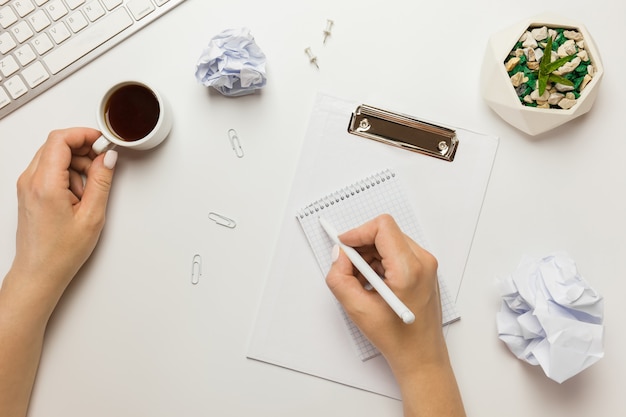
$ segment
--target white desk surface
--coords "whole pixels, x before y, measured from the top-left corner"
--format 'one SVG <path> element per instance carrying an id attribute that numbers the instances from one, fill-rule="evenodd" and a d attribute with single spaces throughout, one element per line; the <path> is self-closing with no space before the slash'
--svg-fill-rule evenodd
<path id="1" fill-rule="evenodd" d="M 173 132 L 163 145 L 147 154 L 121 153 L 104 233 L 97 251 L 69 289 L 51 323 L 31 407 L 31 416 L 317 416 L 322 415 L 401 416 L 400 402 L 246 358 L 245 353 L 315 94 L 322 92 L 499 136 L 501 142 L 457 303 L 463 317 L 448 333 L 449 350 L 469 416 L 557 416 L 622 415 L 626 372 L 623 294 L 626 290 L 626 197 L 626 139 L 623 128 L 626 84 L 621 78 L 626 61 L 622 37 L 626 3 L 613 1 L 501 2 L 486 0 L 431 2 L 385 1 L 251 1 L 211 2 L 188 0 L 178 8 L 0 122 L 0 271 L 7 271 L 13 258 L 16 211 L 15 182 L 51 129 L 80 125 L 95 126 L 95 109 L 101 91 L 118 80 L 135 78 L 152 82 L 172 101 L 175 119 Z M 600 49 L 606 72 L 592 112 L 554 131 L 533 139 L 510 126 L 488 108 L 479 95 L 479 72 L 488 36 L 527 17 L 550 10 L 584 23 Z M 500 304 L 494 278 L 511 272 L 524 254 L 543 255 L 561 248 L 569 252 L 588 281 L 605 296 L 605 359 L 560 386 L 544 376 L 542 370 L 515 359 L 497 336 L 494 319 Z M 194 62 L 209 39 L 223 29 L 248 25 L 267 57 L 268 84 L 259 95 L 228 99 L 195 83 Z M 191 258 L 197 253 L 204 257 L 204 273 L 198 286 L 190 285 Z M 210 210 L 237 219 L 237 229 L 222 228 L 206 218 Z M 237 129 L 246 157 L 235 158 L 225 132 Z M 336 21 L 325 47 L 320 42 L 327 17 Z M 309 64 L 303 50 L 309 45 L 318 57 L 320 70 Z"/>

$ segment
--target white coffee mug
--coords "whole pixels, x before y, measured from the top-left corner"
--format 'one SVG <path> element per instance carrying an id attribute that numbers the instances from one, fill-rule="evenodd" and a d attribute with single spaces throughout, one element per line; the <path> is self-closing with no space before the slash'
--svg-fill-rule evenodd
<path id="1" fill-rule="evenodd" d="M 98 154 L 102 153 L 117 146 L 139 150 L 147 150 L 159 145 L 167 136 L 171 130 L 172 122 L 171 110 L 166 100 L 157 90 L 142 82 L 136 81 L 125 81 L 115 85 L 108 90 L 101 100 L 97 113 L 97 122 L 102 135 L 91 147 Z"/>

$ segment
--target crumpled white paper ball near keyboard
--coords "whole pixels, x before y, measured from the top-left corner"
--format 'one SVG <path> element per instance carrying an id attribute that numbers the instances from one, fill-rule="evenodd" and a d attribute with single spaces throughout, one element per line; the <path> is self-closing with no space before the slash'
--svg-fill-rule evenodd
<path id="1" fill-rule="evenodd" d="M 266 57 L 255 41 L 249 28 L 228 29 L 215 36 L 204 49 L 196 65 L 196 70 L 195 74 L 197 81 L 208 87 L 213 87 L 225 96 L 239 96 L 252 93 L 266 85 L 266 73 L 265 69 Z"/>

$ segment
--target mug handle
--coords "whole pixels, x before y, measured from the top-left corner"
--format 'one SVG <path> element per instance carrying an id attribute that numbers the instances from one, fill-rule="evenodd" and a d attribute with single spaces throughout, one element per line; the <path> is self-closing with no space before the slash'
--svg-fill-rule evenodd
<path id="1" fill-rule="evenodd" d="M 93 143 L 92 148 L 95 153 L 99 155 L 100 154 L 116 147 L 116 144 L 113 143 L 108 140 L 103 136 L 101 136 Z"/>

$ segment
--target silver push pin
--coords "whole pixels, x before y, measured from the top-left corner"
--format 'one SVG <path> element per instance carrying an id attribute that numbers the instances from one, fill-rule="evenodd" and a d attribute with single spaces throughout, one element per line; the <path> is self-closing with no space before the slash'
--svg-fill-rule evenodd
<path id="1" fill-rule="evenodd" d="M 327 37 L 331 35 L 331 30 L 334 23 L 334 21 L 329 19 L 327 19 L 327 22 L 325 30 L 323 32 L 324 35 L 323 42 L 325 44 Z"/>
<path id="2" fill-rule="evenodd" d="M 307 55 L 309 59 L 309 62 L 313 64 L 319 69 L 319 65 L 317 63 L 317 58 L 312 52 L 310 47 L 305 48 L 305 52 Z"/>

